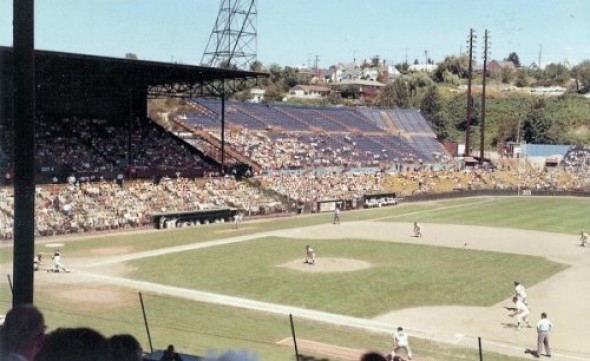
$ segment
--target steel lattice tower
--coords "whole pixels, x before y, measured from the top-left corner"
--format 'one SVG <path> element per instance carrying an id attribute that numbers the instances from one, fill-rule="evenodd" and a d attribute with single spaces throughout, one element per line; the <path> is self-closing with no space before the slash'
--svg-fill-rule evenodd
<path id="1" fill-rule="evenodd" d="M 257 36 L 256 24 L 257 16 L 257 11 L 256 0 L 222 0 L 214 27 L 210 35 L 205 52 L 203 54 L 201 64 L 215 67 L 234 68 L 249 70 L 250 65 L 256 60 Z"/>

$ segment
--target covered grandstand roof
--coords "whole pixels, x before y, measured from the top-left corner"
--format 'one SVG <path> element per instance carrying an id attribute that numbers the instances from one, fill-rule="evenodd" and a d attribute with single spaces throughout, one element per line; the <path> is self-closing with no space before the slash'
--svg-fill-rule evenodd
<path id="1" fill-rule="evenodd" d="M 239 82 L 250 81 L 268 77 L 267 73 L 254 72 L 171 63 L 138 60 L 40 50 L 35 50 L 35 66 L 38 84 L 56 83 L 65 80 L 75 79 L 79 86 L 94 86 L 106 84 L 113 86 L 150 89 L 150 95 L 156 92 L 174 94 L 192 92 L 192 96 L 198 96 L 197 91 L 207 95 L 218 95 L 219 88 L 212 85 L 221 80 L 230 80 Z M 13 71 L 11 67 L 13 50 L 11 47 L 0 47 L 0 60 L 2 77 L 8 77 Z"/>

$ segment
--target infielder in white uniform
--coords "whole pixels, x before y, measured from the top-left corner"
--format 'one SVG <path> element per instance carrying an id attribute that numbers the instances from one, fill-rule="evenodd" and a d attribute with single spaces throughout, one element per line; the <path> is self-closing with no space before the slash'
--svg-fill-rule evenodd
<path id="1" fill-rule="evenodd" d="M 585 247 L 589 242 L 589 240 L 590 236 L 586 233 L 583 231 L 581 231 L 580 236 L 580 242 L 582 247 Z"/>
<path id="2" fill-rule="evenodd" d="M 409 344 L 408 335 L 404 331 L 402 327 L 398 327 L 396 331 L 393 336 L 393 349 L 391 353 L 392 358 L 396 356 L 396 354 L 400 349 L 404 349 L 407 355 L 408 360 L 412 360 L 412 352 Z"/>
<path id="3" fill-rule="evenodd" d="M 315 264 L 315 253 L 313 249 L 308 244 L 306 247 L 306 252 L 305 263 L 310 264 Z"/>
<path id="4" fill-rule="evenodd" d="M 528 305 L 527 295 L 525 287 L 518 281 L 514 281 L 514 296 L 523 301 L 525 305 Z"/>
<path id="5" fill-rule="evenodd" d="M 528 315 L 530 314 L 530 310 L 526 304 L 519 298 L 515 296 L 515 297 L 511 298 L 516 305 L 516 309 L 518 309 L 510 316 L 512 317 L 516 316 L 517 318 L 517 329 L 520 329 L 523 322 L 526 323 L 528 328 L 532 327 L 531 326 L 528 320 Z"/>
<path id="6" fill-rule="evenodd" d="M 416 237 L 421 237 L 423 236 L 421 228 L 421 226 L 418 222 L 414 222 L 414 226 L 413 230 L 415 238 Z"/>

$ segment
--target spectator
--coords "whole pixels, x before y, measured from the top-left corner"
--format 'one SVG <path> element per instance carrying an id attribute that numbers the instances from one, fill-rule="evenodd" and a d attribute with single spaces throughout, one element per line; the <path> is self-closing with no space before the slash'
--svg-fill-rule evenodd
<path id="1" fill-rule="evenodd" d="M 3 325 L 0 331 L 0 359 L 7 361 L 33 361 L 43 346 L 46 326 L 43 314 L 32 304 L 15 305 L 7 314 Z"/>
<path id="2" fill-rule="evenodd" d="M 109 342 L 112 361 L 142 361 L 143 351 L 139 343 L 135 337 L 131 335 L 127 334 L 119 334 L 113 336 L 109 338 Z"/>
<path id="3" fill-rule="evenodd" d="M 111 361 L 109 350 L 109 342 L 101 333 L 89 328 L 59 328 L 47 334 L 43 348 L 38 354 L 35 361 Z"/>
<path id="4" fill-rule="evenodd" d="M 177 353 L 175 351 L 174 345 L 170 344 L 164 352 L 161 358 L 160 357 L 160 361 L 182 361 L 182 357 Z"/>
<path id="5" fill-rule="evenodd" d="M 377 352 L 368 352 L 364 354 L 363 354 L 360 360 L 361 361 L 386 361 L 386 358 L 381 354 Z"/>

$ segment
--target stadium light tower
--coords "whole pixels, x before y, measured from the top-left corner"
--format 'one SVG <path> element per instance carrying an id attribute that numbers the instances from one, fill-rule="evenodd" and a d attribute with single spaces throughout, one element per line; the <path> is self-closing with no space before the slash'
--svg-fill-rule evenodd
<path id="1" fill-rule="evenodd" d="M 249 70 L 251 64 L 256 61 L 257 35 L 256 24 L 257 26 L 257 11 L 256 0 L 222 0 L 216 21 L 213 28 L 201 61 L 201 64 L 214 67 L 231 68 L 236 68 L 245 70 Z"/>

